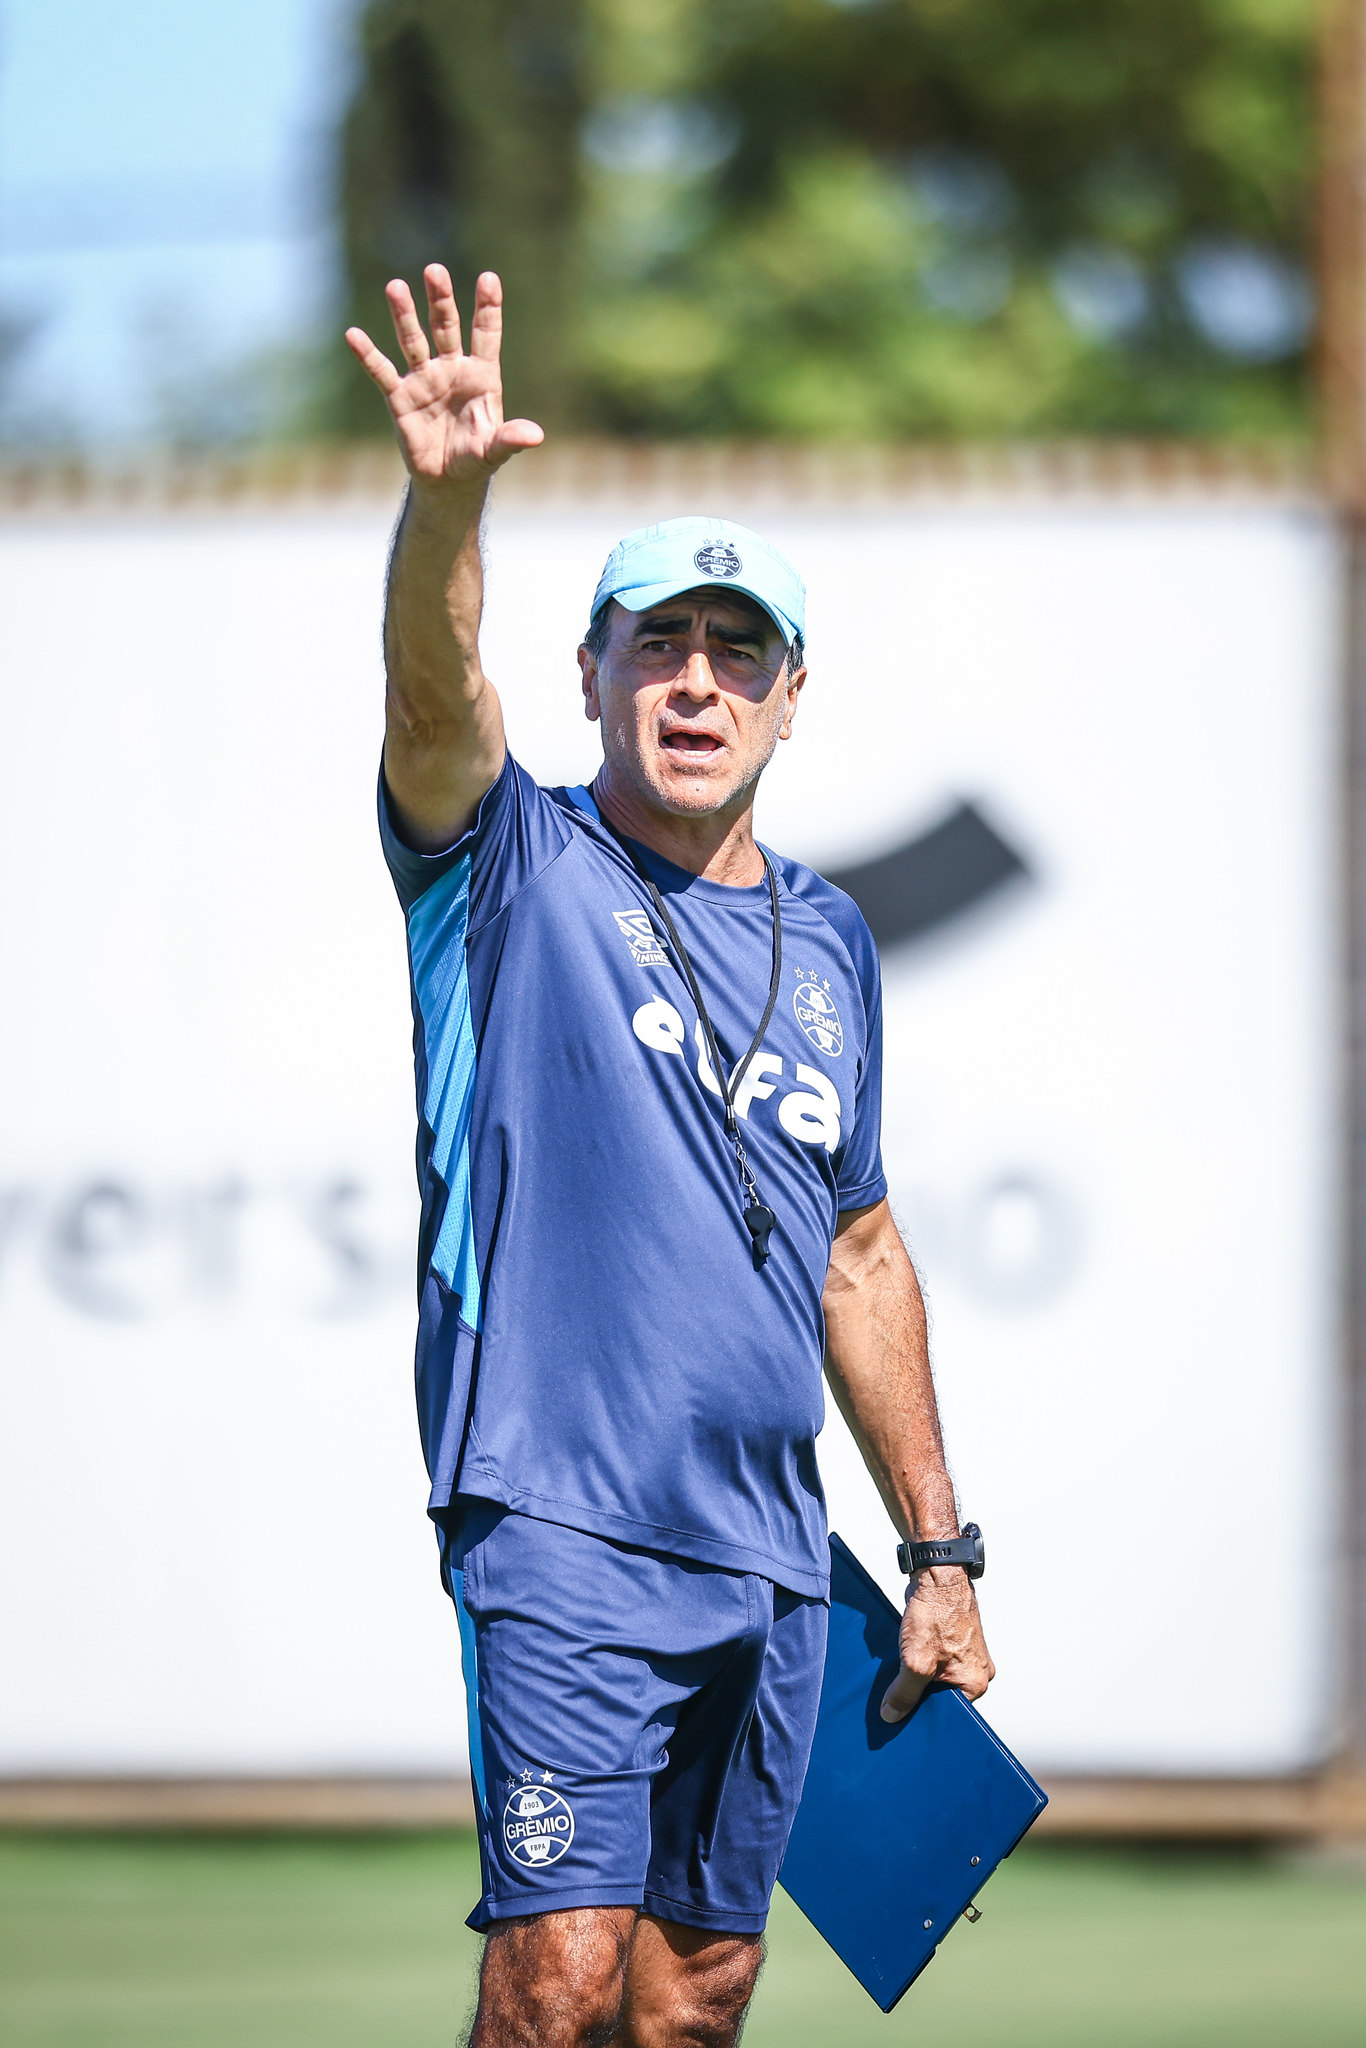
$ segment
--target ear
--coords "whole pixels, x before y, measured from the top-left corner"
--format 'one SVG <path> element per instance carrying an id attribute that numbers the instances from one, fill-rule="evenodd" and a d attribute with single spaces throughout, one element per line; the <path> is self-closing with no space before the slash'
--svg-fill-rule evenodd
<path id="1" fill-rule="evenodd" d="M 597 722 L 601 715 L 601 704 L 597 686 L 598 668 L 597 661 L 587 647 L 581 644 L 576 652 L 581 672 L 581 681 L 585 704 L 585 716 L 591 722 Z"/>
<path id="2" fill-rule="evenodd" d="M 786 706 L 782 723 L 779 729 L 778 737 L 781 741 L 790 738 L 799 696 L 807 676 L 807 666 L 803 665 L 786 681 Z"/>

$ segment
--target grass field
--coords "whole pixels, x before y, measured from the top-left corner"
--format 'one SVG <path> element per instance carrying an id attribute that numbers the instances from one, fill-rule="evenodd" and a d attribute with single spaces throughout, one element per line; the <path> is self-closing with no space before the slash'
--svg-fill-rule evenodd
<path id="1" fill-rule="evenodd" d="M 469 1836 L 259 1840 L 0 1837 L 0 2041 L 13 2048 L 454 2048 L 471 2007 L 478 1943 L 461 1925 L 476 1890 L 477 1858 Z M 775 1906 L 767 1965 L 745 2037 L 746 2048 L 842 2048 L 926 2040 L 1019 2048 L 1361 2048 L 1366 2041 L 1366 1876 L 1296 1868 L 1249 1856 L 1127 1854 L 1045 1846 L 1022 1849 L 984 1892 L 982 1924 L 955 1928 L 932 1967 L 891 2018 L 881 2016 L 780 1893 Z"/>

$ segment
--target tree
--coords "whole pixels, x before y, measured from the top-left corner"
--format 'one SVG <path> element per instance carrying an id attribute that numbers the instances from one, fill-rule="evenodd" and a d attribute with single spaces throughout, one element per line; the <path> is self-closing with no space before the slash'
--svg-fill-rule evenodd
<path id="1" fill-rule="evenodd" d="M 340 148 L 340 195 L 349 319 L 377 335 L 388 333 L 383 284 L 397 274 L 416 283 L 427 260 L 448 263 L 463 310 L 472 307 L 474 277 L 485 267 L 502 273 L 509 306 L 504 366 L 521 408 L 551 426 L 563 425 L 571 413 L 573 246 L 579 209 L 578 134 L 584 113 L 581 9 L 575 0 L 372 0 L 360 20 L 359 79 L 345 118 Z M 335 417 L 343 427 L 379 432 L 387 423 L 361 380 L 348 374 L 338 385 Z"/>
<path id="2" fill-rule="evenodd" d="M 548 126 L 465 37 L 474 23 L 487 40 L 491 9 L 472 0 L 380 0 L 367 15 L 367 39 L 420 17 L 441 63 L 420 65 L 452 134 L 474 138 L 471 89 L 481 102 L 479 136 L 503 132 L 501 163 L 537 149 L 541 195 L 554 185 L 556 210 L 468 155 L 440 179 L 368 169 L 366 194 L 430 191 L 478 190 L 458 216 L 471 259 L 498 265 L 500 245 L 526 265 L 509 284 L 509 386 L 521 411 L 554 385 L 554 419 L 625 433 L 881 438 L 941 434 L 1302 431 L 1307 421 L 1308 228 L 1312 167 L 1312 11 L 1307 0 L 587 0 L 554 16 L 571 24 Z M 367 165 L 389 167 L 414 147 L 422 122 L 378 115 L 382 69 L 371 64 L 351 119 Z M 520 321 L 530 321 L 537 388 L 510 355 Z M 399 200 L 414 239 L 408 270 L 418 261 L 420 206 Z M 542 291 L 549 321 L 529 310 Z"/>

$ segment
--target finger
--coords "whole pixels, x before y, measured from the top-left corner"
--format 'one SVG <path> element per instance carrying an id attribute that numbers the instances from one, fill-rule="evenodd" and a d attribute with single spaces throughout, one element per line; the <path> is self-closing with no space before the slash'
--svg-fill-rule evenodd
<path id="1" fill-rule="evenodd" d="M 437 354 L 444 356 L 459 356 L 462 352 L 460 319 L 449 272 L 444 265 L 434 264 L 426 266 L 424 274 L 431 331 Z"/>
<path id="2" fill-rule="evenodd" d="M 959 1690 L 970 1700 L 981 1698 L 996 1675 L 994 1665 L 989 1656 L 984 1659 L 975 1657 L 950 1662 L 939 1674 L 941 1681 Z"/>
<path id="3" fill-rule="evenodd" d="M 353 327 L 346 330 L 344 340 L 371 379 L 387 397 L 402 381 L 399 372 L 393 364 L 377 347 L 363 330 Z"/>
<path id="4" fill-rule="evenodd" d="M 483 272 L 477 280 L 475 305 L 471 323 L 470 354 L 497 363 L 500 354 L 502 331 L 502 287 L 500 278 L 494 272 Z"/>
<path id="5" fill-rule="evenodd" d="M 430 359 L 430 350 L 426 334 L 419 319 L 411 291 L 404 280 L 393 280 L 384 288 L 399 345 L 410 369 L 422 368 Z"/>
<path id="6" fill-rule="evenodd" d="M 885 1694 L 880 1706 L 880 1717 L 885 1722 L 895 1723 L 905 1718 L 918 1703 L 929 1681 L 926 1676 L 916 1673 L 904 1666 Z"/>

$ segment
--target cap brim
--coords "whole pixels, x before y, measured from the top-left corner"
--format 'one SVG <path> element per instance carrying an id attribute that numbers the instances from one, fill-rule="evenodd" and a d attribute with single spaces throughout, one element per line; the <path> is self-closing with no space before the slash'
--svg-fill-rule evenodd
<path id="1" fill-rule="evenodd" d="M 782 636 L 786 647 L 790 647 L 798 632 L 796 625 L 781 610 L 739 578 L 725 578 L 696 574 L 689 579 L 661 582 L 612 592 L 603 599 L 603 605 L 613 600 L 631 612 L 639 612 L 692 589 L 711 587 L 723 593 L 740 592 L 757 604 L 773 621 Z"/>

